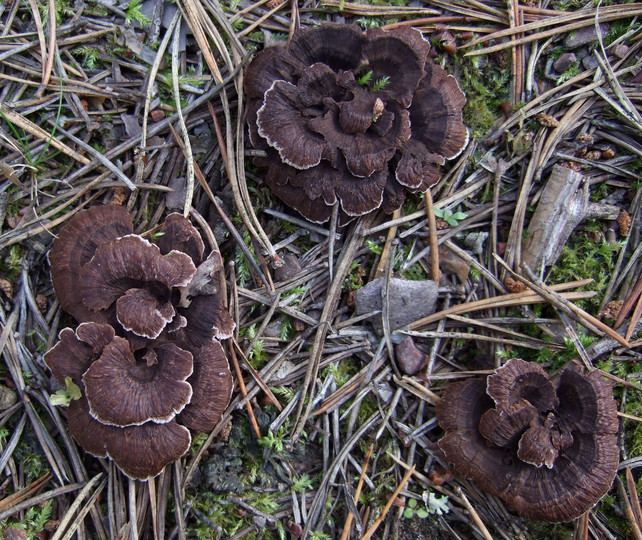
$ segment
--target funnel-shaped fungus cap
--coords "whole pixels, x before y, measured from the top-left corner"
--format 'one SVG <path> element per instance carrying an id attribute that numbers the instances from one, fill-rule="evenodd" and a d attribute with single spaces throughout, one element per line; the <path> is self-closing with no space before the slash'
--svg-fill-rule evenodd
<path id="1" fill-rule="evenodd" d="M 109 310 L 115 304 L 116 316 L 123 328 L 141 336 L 152 338 L 158 337 L 167 323 L 173 319 L 175 312 L 171 302 L 171 289 L 186 286 L 194 275 L 196 269 L 190 257 L 184 253 L 173 251 L 166 255 L 162 255 L 158 247 L 137 235 L 129 235 L 101 245 L 97 250 L 93 258 L 83 267 L 80 279 L 80 291 L 83 304 L 93 311 Z"/>
<path id="2" fill-rule="evenodd" d="M 287 204 L 312 221 L 323 222 L 330 218 L 332 206 L 339 200 L 343 221 L 381 208 L 390 213 L 403 203 L 406 191 L 423 192 L 438 180 L 438 168 L 446 159 L 456 156 L 467 143 L 468 134 L 461 117 L 465 98 L 455 80 L 440 67 L 428 61 L 429 45 L 417 30 L 407 28 L 387 29 L 373 28 L 364 33 L 355 25 L 327 24 L 296 32 L 287 47 L 267 48 L 258 54 L 248 68 L 245 84 L 250 141 L 253 146 L 266 152 L 266 157 L 257 159 L 257 164 L 267 167 L 266 184 Z"/>
<path id="3" fill-rule="evenodd" d="M 139 361 L 131 351 L 128 341 L 115 335 L 111 326 L 89 322 L 81 324 L 75 333 L 68 329 L 62 330 L 59 343 L 44 356 L 45 361 L 60 382 L 69 376 L 81 389 L 82 397 L 70 403 L 67 413 L 71 434 L 84 449 L 98 457 L 110 456 L 129 477 L 144 479 L 157 475 L 165 465 L 179 458 L 189 447 L 191 440 L 188 429 L 179 425 L 172 419 L 192 398 L 192 387 L 186 380 L 192 373 L 192 354 L 173 344 L 160 344 L 142 353 Z M 230 400 L 227 392 L 225 399 Z"/>
<path id="4" fill-rule="evenodd" d="M 365 43 L 362 52 L 363 59 L 367 62 L 367 68 L 372 71 L 371 79 L 378 81 L 386 77 L 390 78 L 386 85 L 376 93 L 392 98 L 406 108 L 410 107 L 414 100 L 414 94 L 430 65 L 426 66 L 430 49 L 430 45 L 419 32 L 411 28 L 403 27 L 390 31 L 375 27 L 368 30 Z"/>
<path id="5" fill-rule="evenodd" d="M 101 423 L 120 426 L 140 425 L 151 420 L 157 423 L 166 423 L 183 410 L 192 398 L 192 388 L 187 381 L 193 370 L 192 354 L 171 343 L 160 344 L 144 350 L 141 360 L 137 361 L 126 339 L 116 337 L 103 350 L 102 355 L 87 370 L 82 377 L 92 416 Z"/>
<path id="6" fill-rule="evenodd" d="M 108 206 L 98 206 L 78 212 L 70 220 L 59 232 L 49 253 L 49 258 L 52 279 L 57 298 L 63 310 L 69 313 L 79 321 L 107 322 L 102 314 L 97 314 L 83 305 L 79 296 L 79 277 L 82 267 L 91 260 L 100 245 L 133 232 L 132 218 L 122 206 Z"/>
<path id="7" fill-rule="evenodd" d="M 342 70 L 347 71 L 356 69 L 361 61 L 361 50 L 365 41 L 363 33 L 357 25 L 332 24 L 326 24 L 320 26 L 299 31 L 294 34 L 288 46 L 290 56 L 301 63 L 306 67 L 316 63 L 323 63 L 327 65 L 334 71 Z"/>
<path id="8" fill-rule="evenodd" d="M 461 118 L 462 109 L 466 102 L 465 96 L 461 91 L 456 80 L 435 64 L 427 63 L 425 67 L 426 73 L 417 90 L 412 104 L 409 108 L 410 114 L 410 120 L 413 127 L 413 138 L 425 144 L 428 151 L 441 155 L 448 160 L 455 157 L 461 152 L 468 142 L 468 132 Z"/>
<path id="9" fill-rule="evenodd" d="M 103 350 L 115 337 L 114 329 L 110 325 L 93 323 L 81 323 L 75 332 L 69 328 L 63 329 L 58 335 L 59 340 L 57 344 L 44 355 L 43 359 L 58 382 L 64 385 L 66 377 L 70 377 L 76 385 L 81 386 L 82 382 L 82 376 L 95 360 L 99 358 Z"/>
<path id="10" fill-rule="evenodd" d="M 471 379 L 449 385 L 437 407 L 437 417 L 445 434 L 438 444 L 457 473 L 473 480 L 479 488 L 500 497 L 523 517 L 547 521 L 570 521 L 590 509 L 611 487 L 620 460 L 616 439 L 618 427 L 617 411 L 610 384 L 596 370 L 586 374 L 581 367 L 571 364 L 550 378 L 539 365 L 517 359 L 513 359 L 486 379 Z"/>
<path id="11" fill-rule="evenodd" d="M 69 376 L 81 391 L 81 398 L 71 402 L 68 411 L 69 430 L 79 444 L 95 456 L 112 458 L 125 474 L 135 479 L 146 479 L 159 473 L 165 465 L 178 459 L 189 447 L 191 439 L 188 428 L 210 432 L 220 420 L 231 396 L 232 378 L 222 347 L 217 340 L 231 336 L 235 324 L 225 308 L 223 262 L 219 252 L 214 250 L 205 258 L 205 247 L 200 235 L 187 219 L 176 214 L 167 217 L 156 245 L 132 233 L 131 217 L 123 210 L 95 208 L 78 214 L 62 229 L 51 253 L 52 273 L 58 295 L 72 292 L 77 304 L 64 303 L 81 322 L 76 331 L 65 329 L 60 333 L 59 341 L 43 358 L 62 385 Z M 60 275 L 73 270 L 73 280 Z"/>
<path id="12" fill-rule="evenodd" d="M 86 398 L 72 401 L 68 408 L 68 419 L 70 431 L 75 440 L 88 452 L 97 457 L 110 457 L 129 478 L 144 480 L 151 478 L 159 474 L 165 466 L 179 459 L 190 448 L 191 438 L 189 430 L 173 421 L 163 424 L 148 422 L 140 426 L 119 427 L 102 424 L 91 416 Z"/>

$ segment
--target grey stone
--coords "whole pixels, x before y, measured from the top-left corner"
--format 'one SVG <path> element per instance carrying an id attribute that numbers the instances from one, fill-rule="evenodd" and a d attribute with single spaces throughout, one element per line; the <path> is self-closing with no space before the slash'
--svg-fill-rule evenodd
<path id="1" fill-rule="evenodd" d="M 14 405 L 18 400 L 18 395 L 16 391 L 3 385 L 0 385 L 0 411 L 8 409 Z"/>
<path id="2" fill-rule="evenodd" d="M 561 74 L 566 72 L 576 61 L 577 63 L 577 58 L 575 54 L 571 52 L 567 52 L 562 54 L 554 63 L 553 66 L 556 72 Z"/>
<path id="3" fill-rule="evenodd" d="M 595 68 L 599 65 L 597 59 L 592 55 L 586 55 L 582 60 L 582 64 L 585 69 L 589 70 Z"/>
<path id="4" fill-rule="evenodd" d="M 465 237 L 464 242 L 464 246 L 468 249 L 474 254 L 481 254 L 484 248 L 484 244 L 489 235 L 489 232 L 478 232 L 474 233 L 470 233 Z"/>
<path id="5" fill-rule="evenodd" d="M 593 42 L 598 39 L 598 35 L 594 25 L 590 25 L 576 30 L 569 33 L 564 40 L 564 47 L 568 49 L 574 49 Z M 599 24 L 601 36 L 604 37 L 610 30 L 610 25 L 606 23 Z"/>
<path id="6" fill-rule="evenodd" d="M 434 312 L 438 294 L 438 285 L 433 281 L 417 281 L 392 278 L 389 283 L 386 300 L 390 327 L 391 331 L 399 329 Z M 358 316 L 374 311 L 382 309 L 382 289 L 384 282 L 384 278 L 377 278 L 355 292 L 355 311 Z M 369 318 L 376 331 L 382 332 L 381 314 Z"/>

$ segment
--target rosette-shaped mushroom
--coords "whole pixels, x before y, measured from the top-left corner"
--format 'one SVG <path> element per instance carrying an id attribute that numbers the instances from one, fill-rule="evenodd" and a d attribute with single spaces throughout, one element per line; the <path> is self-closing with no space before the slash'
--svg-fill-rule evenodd
<path id="1" fill-rule="evenodd" d="M 229 338 L 235 325 L 225 308 L 221 287 L 222 258 L 215 250 L 206 259 L 204 245 L 199 233 L 185 217 L 174 214 L 169 216 L 161 229 L 157 246 L 135 234 L 129 214 L 119 207 L 93 207 L 77 214 L 61 231 L 50 252 L 52 279 L 61 305 L 82 322 L 75 332 L 68 328 L 61 330 L 59 342 L 43 357 L 55 377 L 63 385 L 68 376 L 81 390 L 82 397 L 69 403 L 68 414 L 70 431 L 78 443 L 97 457 L 111 457 L 130 478 L 145 479 L 158 474 L 164 466 L 179 458 L 190 447 L 190 429 L 200 432 L 211 431 L 219 421 L 231 397 L 232 379 L 227 360 L 218 339 Z"/>
<path id="2" fill-rule="evenodd" d="M 472 480 L 482 489 L 501 498 L 522 516 L 531 519 L 556 522 L 572 520 L 592 508 L 611 487 L 620 460 L 616 438 L 618 427 L 617 410 L 610 384 L 596 371 L 585 373 L 582 367 L 571 363 L 555 376 L 549 377 L 540 365 L 513 358 L 486 379 L 474 378 L 449 385 L 437 407 L 437 418 L 446 435 L 439 442 L 439 446 L 457 473 Z"/>
<path id="3" fill-rule="evenodd" d="M 103 244 L 98 247 L 94 256 L 81 270 L 79 284 L 79 291 L 82 304 L 94 312 L 115 310 L 117 320 L 123 328 L 137 335 L 153 339 L 159 336 L 167 324 L 173 320 L 176 314 L 171 298 L 172 290 L 187 286 L 197 271 L 189 255 L 175 251 L 163 256 L 158 247 L 137 235 L 128 235 Z"/>
<path id="4" fill-rule="evenodd" d="M 199 233 L 187 219 L 177 214 L 169 215 L 162 227 L 156 245 L 133 233 L 132 219 L 124 208 L 116 206 L 98 206 L 80 212 L 60 231 L 49 254 L 52 278 L 57 297 L 63 309 L 71 314 L 80 322 L 106 322 L 113 325 L 121 335 L 121 328 L 143 338 L 157 339 L 164 330 L 175 330 L 182 327 L 201 345 L 214 339 L 224 339 L 230 337 L 234 324 L 224 305 L 224 299 L 220 292 L 222 260 L 217 250 L 204 257 L 204 245 Z"/>
<path id="5" fill-rule="evenodd" d="M 145 350 L 142 360 L 137 360 L 126 339 L 118 337 L 111 326 L 90 322 L 81 324 L 75 333 L 67 328 L 62 330 L 59 342 L 43 357 L 57 380 L 63 384 L 67 376 L 82 389 L 82 397 L 71 402 L 68 409 L 68 419 L 71 434 L 82 447 L 97 457 L 111 457 L 122 471 L 132 478 L 144 479 L 157 475 L 167 464 L 176 460 L 188 450 L 191 440 L 189 430 L 176 422 L 175 417 L 188 403 L 192 395 L 192 388 L 186 381 L 193 369 L 192 355 L 171 344 Z"/>
<path id="6" fill-rule="evenodd" d="M 333 205 L 339 200 L 344 220 L 368 213 L 380 207 L 390 213 L 402 205 L 406 191 L 424 192 L 439 179 L 438 165 L 459 154 L 468 141 L 468 133 L 461 118 L 465 99 L 454 78 L 428 60 L 429 45 L 418 31 L 404 27 L 391 30 L 374 28 L 364 32 L 354 25 L 327 24 L 317 27 L 298 31 L 286 47 L 270 47 L 259 53 L 249 66 L 245 79 L 250 142 L 253 146 L 266 152 L 266 157 L 256 162 L 267 167 L 265 181 L 276 195 L 311 221 L 323 222 L 329 219 Z"/>

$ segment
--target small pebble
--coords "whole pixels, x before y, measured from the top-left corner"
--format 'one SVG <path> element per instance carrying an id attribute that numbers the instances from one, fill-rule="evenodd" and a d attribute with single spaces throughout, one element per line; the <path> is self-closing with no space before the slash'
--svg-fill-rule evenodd
<path id="1" fill-rule="evenodd" d="M 595 26 L 591 24 L 592 25 L 581 28 L 569 33 L 564 40 L 564 47 L 568 49 L 575 49 L 593 42 L 598 39 L 598 37 Z M 605 23 L 599 25 L 600 29 L 601 37 L 606 36 L 610 30 L 610 25 Z"/>
<path id="2" fill-rule="evenodd" d="M 47 310 L 48 306 L 48 302 L 47 297 L 43 294 L 37 294 L 35 298 L 36 304 L 41 313 L 45 313 Z"/>
<path id="3" fill-rule="evenodd" d="M 613 53 L 619 58 L 624 58 L 627 54 L 630 48 L 626 45 L 621 43 L 621 44 L 616 45 L 613 50 Z"/>
<path id="4" fill-rule="evenodd" d="M 395 345 L 395 356 L 400 369 L 407 375 L 413 375 L 417 373 L 427 364 L 428 356 L 422 351 L 417 348 L 411 336 L 404 336 L 404 337 L 399 344 Z"/>
<path id="5" fill-rule="evenodd" d="M 8 409 L 14 405 L 18 400 L 18 395 L 16 391 L 3 385 L 0 385 L 0 410 L 4 410 Z"/>
<path id="6" fill-rule="evenodd" d="M 589 70 L 595 68 L 599 65 L 597 59 L 592 55 L 586 55 L 582 60 L 582 64 L 585 69 Z"/>
<path id="7" fill-rule="evenodd" d="M 150 115 L 152 119 L 154 122 L 158 122 L 164 119 L 166 116 L 165 112 L 161 109 L 155 109 L 151 111 Z"/>
<path id="8" fill-rule="evenodd" d="M 574 63 L 577 62 L 577 58 L 575 54 L 571 52 L 567 52 L 569 53 L 564 53 L 554 62 L 553 67 L 557 73 L 564 73 L 571 68 Z"/>
<path id="9" fill-rule="evenodd" d="M 387 298 L 390 330 L 394 331 L 434 312 L 438 294 L 438 287 L 436 283 L 430 280 L 420 281 L 392 278 L 389 283 Z M 382 289 L 385 278 L 377 278 L 355 292 L 355 313 L 359 315 L 382 309 Z M 378 314 L 369 319 L 377 331 L 382 332 L 382 316 Z"/>

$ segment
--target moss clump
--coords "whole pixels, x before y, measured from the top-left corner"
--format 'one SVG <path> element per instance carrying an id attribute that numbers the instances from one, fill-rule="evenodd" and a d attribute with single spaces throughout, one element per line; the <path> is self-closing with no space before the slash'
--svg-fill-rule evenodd
<path id="1" fill-rule="evenodd" d="M 504 66 L 491 57 L 454 55 L 453 60 L 456 68 L 455 73 L 460 86 L 466 95 L 467 101 L 463 112 L 464 122 L 469 129 L 472 138 L 484 136 L 488 133 L 500 115 L 500 105 L 509 100 L 510 76 L 510 69 Z"/>
<path id="2" fill-rule="evenodd" d="M 593 279 L 593 281 L 583 289 L 597 291 L 597 295 L 590 299 L 576 302 L 579 306 L 590 312 L 597 312 L 604 293 L 607 287 L 616 263 L 622 243 L 592 242 L 587 235 L 581 233 L 573 235 L 567 245 L 562 249 L 562 253 L 547 279 L 547 283 L 563 283 L 576 280 Z"/>

